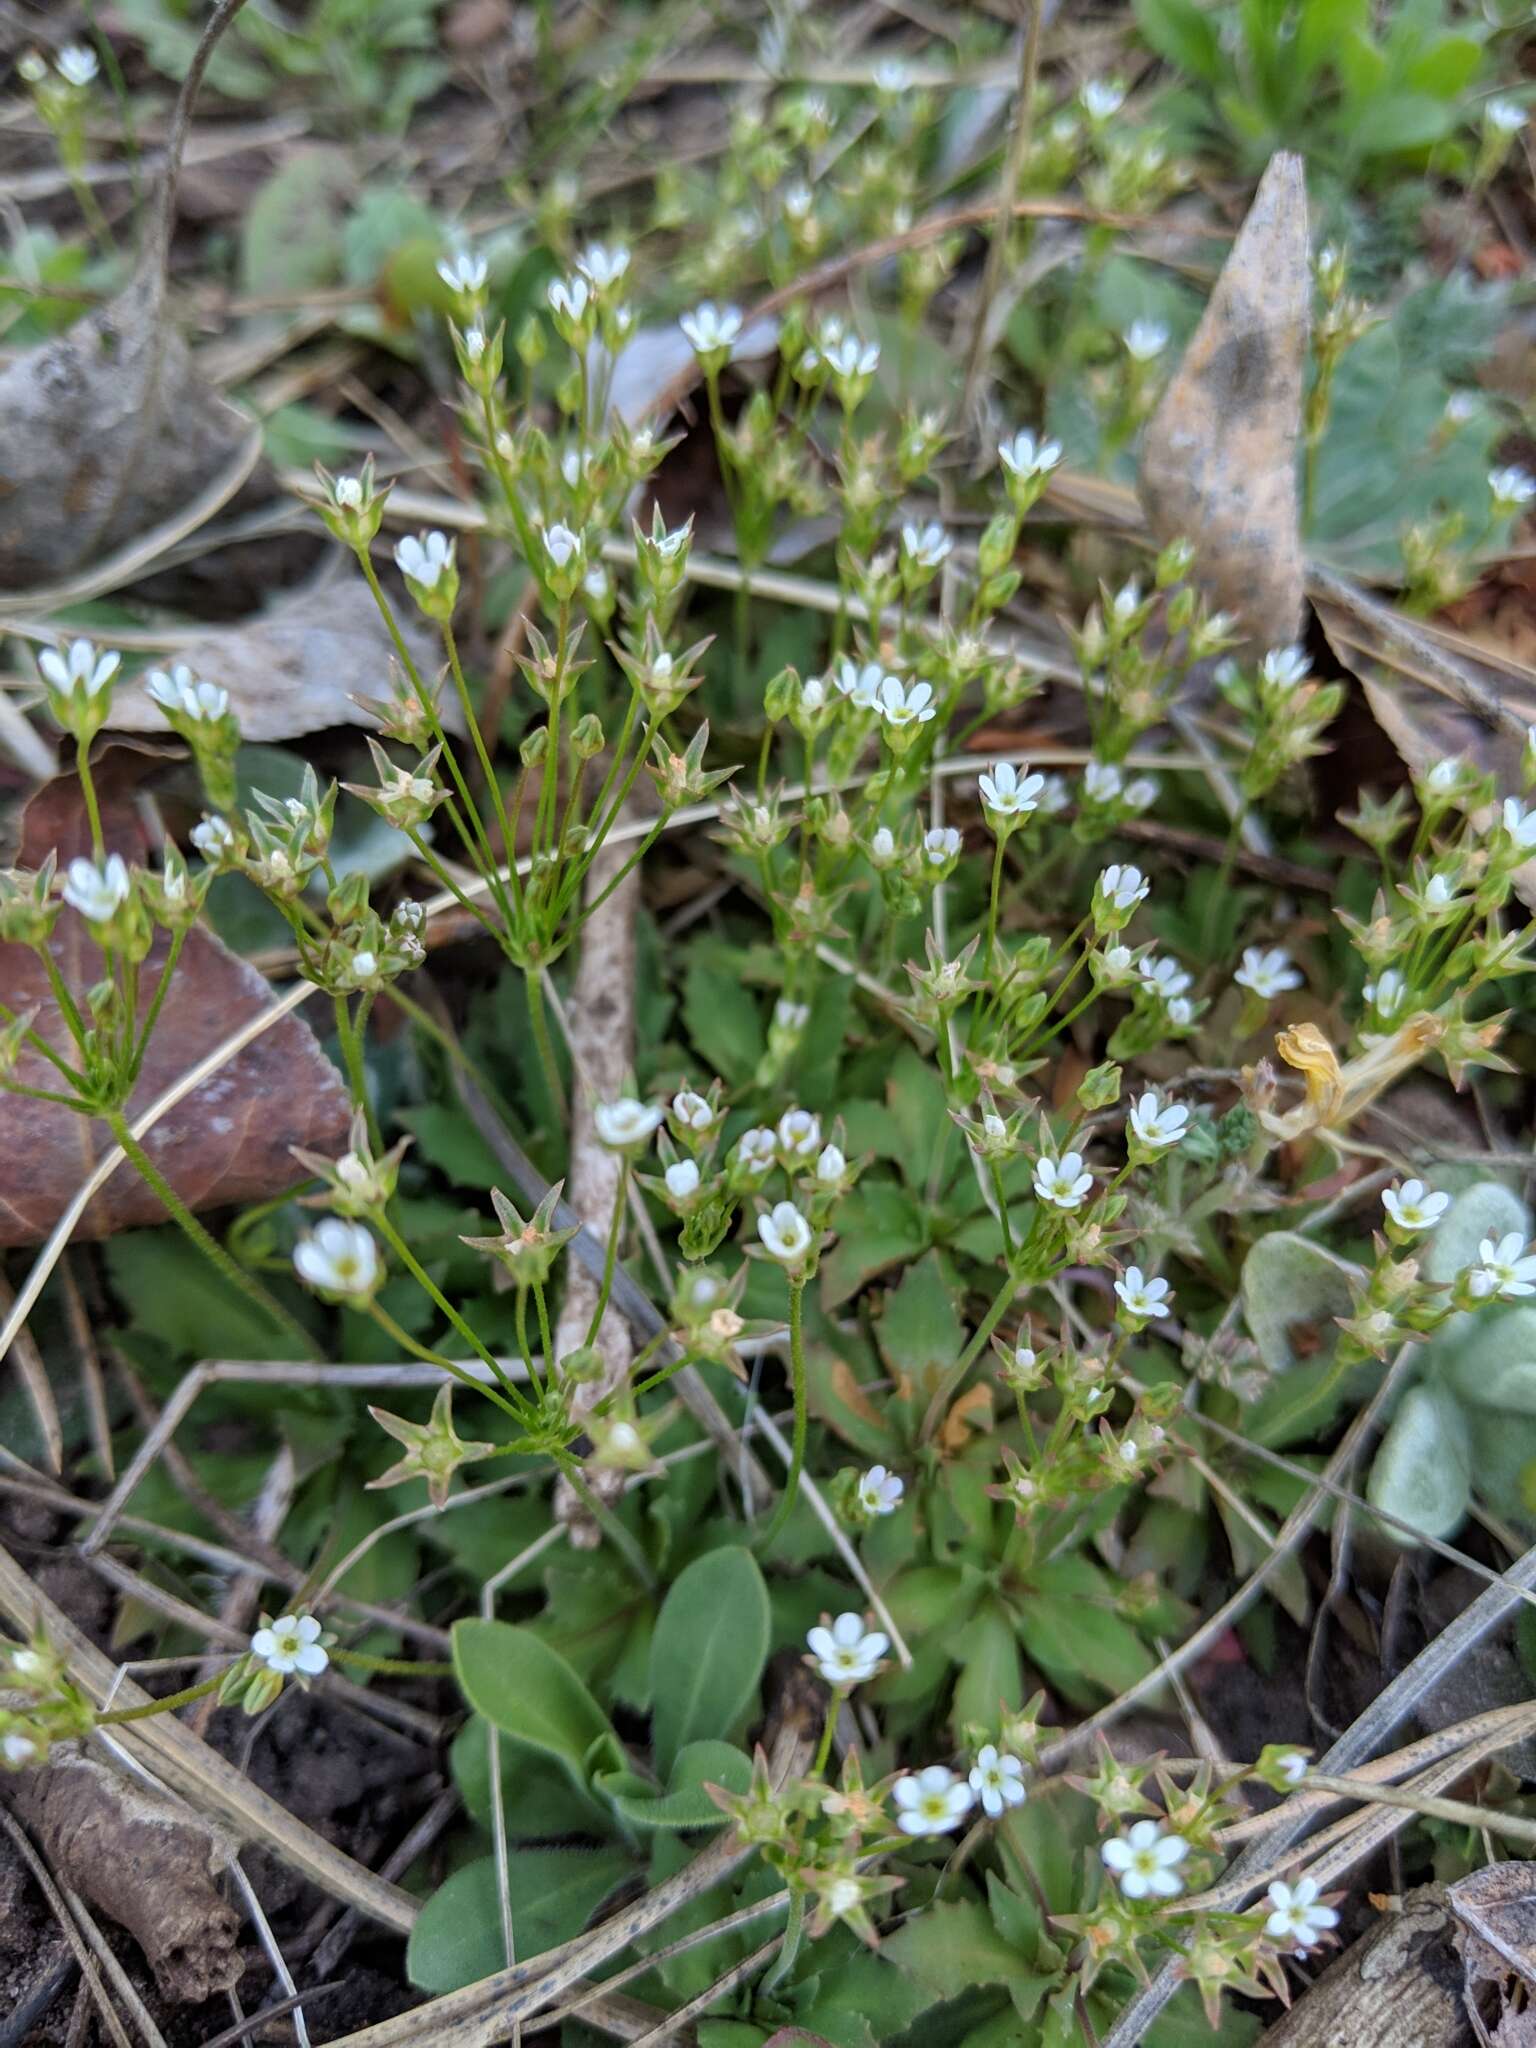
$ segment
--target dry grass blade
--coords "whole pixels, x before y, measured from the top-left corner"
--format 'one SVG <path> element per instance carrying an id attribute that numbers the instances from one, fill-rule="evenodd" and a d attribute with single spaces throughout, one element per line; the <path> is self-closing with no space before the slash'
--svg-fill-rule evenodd
<path id="1" fill-rule="evenodd" d="M 664 2044 L 675 2042 L 680 2032 L 696 2018 L 703 2017 L 717 2001 L 748 1980 L 772 1958 L 781 1945 L 782 1936 L 775 1936 L 721 1975 L 714 1983 L 636 2041 L 633 2048 L 664 2048 Z"/>
<path id="2" fill-rule="evenodd" d="M 61 1425 L 46 1366 L 35 1342 L 25 1327 L 18 1327 L 7 1354 L 26 1392 L 43 1437 L 51 1470 L 56 1474 L 62 1471 L 63 1443 Z M 16 1296 L 8 1281 L 0 1274 L 0 1308 L 9 1313 L 15 1309 Z"/>

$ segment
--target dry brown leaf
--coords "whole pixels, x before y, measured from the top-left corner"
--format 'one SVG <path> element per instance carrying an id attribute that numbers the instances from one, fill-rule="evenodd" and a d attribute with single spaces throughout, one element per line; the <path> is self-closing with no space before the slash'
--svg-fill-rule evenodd
<path id="1" fill-rule="evenodd" d="M 388 699 L 393 647 L 378 607 L 362 576 L 354 572 L 278 600 L 268 611 L 239 625 L 214 629 L 177 647 L 167 659 L 187 664 L 198 677 L 225 687 L 245 741 L 281 740 L 340 725 L 374 726 L 374 715 L 360 708 L 353 698 Z M 118 687 L 109 724 L 117 731 L 165 733 L 169 728 L 164 715 L 137 680 Z M 405 605 L 396 612 L 404 641 L 424 680 L 431 680 L 437 665 L 437 649 Z M 439 696 L 439 712 L 446 727 L 457 735 L 464 730 L 459 704 L 450 691 Z"/>
<path id="2" fill-rule="evenodd" d="M 1312 291 L 1304 171 L 1300 157 L 1282 152 L 1272 158 L 1192 340 L 1147 429 L 1143 445 L 1139 491 L 1152 531 L 1162 541 L 1185 537 L 1198 549 L 1198 575 L 1218 606 L 1236 615 L 1252 638 L 1266 648 L 1296 641 L 1302 623 L 1303 573 L 1295 470 Z"/>
<path id="3" fill-rule="evenodd" d="M 286 1017 L 160 1119 L 144 1144 L 177 1194 L 193 1209 L 264 1199 L 293 1185 L 297 1176 L 289 1150 L 294 1143 L 334 1154 L 343 1148 L 350 1116 L 348 1092 L 305 1023 Z M 7 1162 L 0 1198 L 0 1246 L 40 1243 L 111 1141 L 106 1125 L 62 1107 L 0 1092 L 0 1154 Z M 199 927 L 188 935 L 128 1111 L 132 1116 L 272 999 L 265 978 Z M 61 861 L 91 850 L 78 780 L 71 774 L 41 788 L 24 809 L 19 865 L 34 869 L 55 849 Z M 15 1011 L 35 1010 L 34 1028 L 68 1057 L 73 1048 L 38 955 L 21 944 L 0 944 L 0 998 Z M 143 764 L 124 749 L 107 754 L 97 772 L 108 848 L 141 860 L 149 843 L 129 791 Z M 159 1199 L 130 1169 L 122 1168 L 86 1209 L 79 1235 L 93 1238 L 165 1220 Z M 102 958 L 75 912 L 65 909 L 50 941 L 62 978 L 77 999 L 103 975 Z M 21 1084 L 56 1085 L 59 1076 L 40 1054 L 25 1050 L 15 1073 Z M 162 932 L 141 971 L 142 984 L 152 989 L 168 945 Z"/>

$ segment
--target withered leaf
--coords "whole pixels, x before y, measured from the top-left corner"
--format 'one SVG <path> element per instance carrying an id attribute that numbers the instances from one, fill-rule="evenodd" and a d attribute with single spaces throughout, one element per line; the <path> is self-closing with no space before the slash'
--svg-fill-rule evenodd
<path id="1" fill-rule="evenodd" d="M 1184 536 L 1197 547 L 1197 574 L 1218 606 L 1236 615 L 1249 636 L 1264 648 L 1296 641 L 1302 621 L 1303 581 L 1295 464 L 1312 293 L 1304 173 L 1301 158 L 1284 152 L 1273 156 L 1185 355 L 1145 432 L 1139 493 L 1152 530 L 1161 542 Z"/>
<path id="2" fill-rule="evenodd" d="M 363 577 L 354 571 L 280 599 L 261 615 L 233 626 L 214 628 L 174 650 L 165 660 L 185 663 L 198 677 L 225 687 L 245 740 L 273 742 L 340 725 L 374 725 L 373 716 L 352 700 L 356 697 L 388 700 L 393 647 L 378 607 Z M 169 729 L 163 713 L 137 681 L 118 688 L 109 725 L 117 731 L 162 733 Z M 405 605 L 395 612 L 405 643 L 424 680 L 430 683 L 438 667 L 438 649 Z M 462 734 L 464 720 L 451 689 L 439 695 L 439 714 L 449 731 Z"/>
<path id="3" fill-rule="evenodd" d="M 348 1092 L 305 1022 L 291 1014 L 266 1031 L 160 1119 L 143 1143 L 176 1193 L 194 1210 L 267 1198 L 294 1184 L 298 1176 L 288 1148 L 296 1143 L 333 1156 L 343 1148 L 349 1121 Z M 0 1247 L 42 1241 L 111 1140 L 106 1124 L 61 1107 L 0 1090 Z M 263 976 L 199 927 L 187 936 L 128 1111 L 131 1118 L 272 999 Z M 18 866 L 36 867 L 55 849 L 61 862 L 91 849 L 78 777 L 70 775 L 43 786 L 24 808 Z M 36 1011 L 34 1028 L 68 1058 L 73 1047 L 37 953 L 20 944 L 0 944 L 0 998 L 15 1012 Z M 108 848 L 142 860 L 149 842 L 130 792 L 143 761 L 122 748 L 107 754 L 96 771 Z M 148 1186 L 126 1165 L 113 1174 L 85 1211 L 79 1235 L 95 1238 L 164 1220 L 164 1209 Z M 103 974 L 103 959 L 78 916 L 66 907 L 53 933 L 52 948 L 62 979 L 77 1001 Z M 15 1072 L 21 1084 L 56 1086 L 58 1073 L 39 1053 L 26 1050 Z M 141 985 L 153 989 L 169 943 L 161 933 L 141 970 Z"/>

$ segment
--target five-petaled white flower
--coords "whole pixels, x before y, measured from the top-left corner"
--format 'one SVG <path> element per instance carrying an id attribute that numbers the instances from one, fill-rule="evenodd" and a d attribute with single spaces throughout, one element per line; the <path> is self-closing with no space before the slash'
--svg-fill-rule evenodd
<path id="1" fill-rule="evenodd" d="M 938 522 L 930 522 L 921 527 L 911 521 L 903 525 L 901 532 L 902 552 L 921 567 L 932 570 L 938 568 L 952 551 L 953 539 Z"/>
<path id="2" fill-rule="evenodd" d="M 812 1627 L 807 1633 L 807 1644 L 821 1676 L 832 1686 L 849 1686 L 866 1681 L 873 1677 L 889 1645 L 889 1636 L 878 1630 L 867 1630 L 863 1615 L 846 1611 L 828 1625 Z"/>
<path id="3" fill-rule="evenodd" d="M 186 663 L 175 663 L 169 671 L 153 670 L 144 677 L 146 693 L 165 710 L 177 712 L 197 722 L 216 722 L 227 713 L 229 706 L 228 692 L 220 686 L 198 679 Z"/>
<path id="4" fill-rule="evenodd" d="M 1492 470 L 1488 476 L 1488 485 L 1496 506 L 1513 510 L 1525 507 L 1536 497 L 1536 479 L 1519 466 L 1509 466 Z"/>
<path id="5" fill-rule="evenodd" d="M 341 1296 L 365 1296 L 371 1293 L 378 1277 L 379 1265 L 377 1248 L 371 1233 L 360 1223 L 333 1216 L 322 1219 L 312 1232 L 301 1238 L 293 1252 L 293 1263 L 300 1278 L 320 1291 Z"/>
<path id="6" fill-rule="evenodd" d="M 820 1150 L 822 1140 L 819 1118 L 813 1113 L 796 1107 L 783 1112 L 777 1127 L 778 1141 L 783 1151 L 793 1157 L 806 1158 Z"/>
<path id="7" fill-rule="evenodd" d="M 558 523 L 545 529 L 543 535 L 545 551 L 555 568 L 563 570 L 580 553 L 582 546 L 581 536 L 562 523 Z"/>
<path id="8" fill-rule="evenodd" d="M 1128 1266 L 1123 1276 L 1115 1281 L 1114 1290 L 1130 1316 L 1149 1320 L 1165 1317 L 1169 1312 L 1173 1292 L 1168 1282 L 1161 1278 L 1146 1278 L 1137 1265 Z"/>
<path id="9" fill-rule="evenodd" d="M 713 302 L 705 301 L 690 313 L 680 317 L 679 326 L 696 354 L 705 355 L 731 347 L 739 337 L 742 329 L 742 313 L 734 306 L 717 307 Z"/>
<path id="10" fill-rule="evenodd" d="M 694 1091 L 685 1089 L 674 1096 L 671 1106 L 673 1117 L 683 1128 L 699 1132 L 709 1131 L 715 1119 L 715 1113 L 707 1099 Z"/>
<path id="11" fill-rule="evenodd" d="M 587 279 L 578 273 L 567 279 L 558 279 L 551 282 L 547 291 L 548 304 L 556 314 L 573 322 L 581 322 L 591 301 L 591 288 Z"/>
<path id="12" fill-rule="evenodd" d="M 323 1630 L 320 1621 L 311 1615 L 287 1614 L 255 1631 L 250 1642 L 250 1652 L 273 1672 L 284 1676 L 296 1673 L 308 1677 L 317 1676 L 327 1668 L 329 1657 L 319 1640 Z"/>
<path id="13" fill-rule="evenodd" d="M 1110 804 L 1120 795 L 1123 787 L 1123 779 L 1118 769 L 1114 765 L 1091 761 L 1085 766 L 1083 779 L 1085 796 L 1092 802 L 1100 804 Z"/>
<path id="14" fill-rule="evenodd" d="M 1281 1755 L 1275 1761 L 1277 1770 L 1288 1785 L 1295 1786 L 1301 1784 L 1306 1778 L 1309 1766 L 1307 1757 L 1301 1750 L 1292 1750 Z"/>
<path id="15" fill-rule="evenodd" d="M 792 1202 L 781 1201 L 768 1213 L 759 1216 L 757 1222 L 758 1235 L 769 1256 L 790 1268 L 800 1264 L 812 1244 L 812 1232 L 808 1220 Z"/>
<path id="16" fill-rule="evenodd" d="M 1125 98 L 1125 87 L 1120 81 L 1107 79 L 1090 79 L 1083 84 L 1079 92 L 1079 100 L 1086 114 L 1094 121 L 1107 121 L 1120 110 Z"/>
<path id="17" fill-rule="evenodd" d="M 687 1201 L 698 1192 L 701 1178 L 698 1164 L 690 1158 L 672 1163 L 665 1169 L 664 1180 L 668 1193 L 676 1200 Z"/>
<path id="18" fill-rule="evenodd" d="M 1125 332 L 1123 340 L 1127 353 L 1137 362 L 1148 362 L 1156 359 L 1167 347 L 1170 337 L 1169 329 L 1163 322 L 1138 317 Z"/>
<path id="19" fill-rule="evenodd" d="M 1383 1205 L 1392 1221 L 1403 1231 L 1418 1232 L 1433 1228 L 1441 1219 L 1450 1204 L 1450 1196 L 1442 1192 L 1431 1192 L 1419 1178 L 1411 1178 L 1397 1187 L 1385 1189 L 1382 1195 Z"/>
<path id="20" fill-rule="evenodd" d="M 835 1184 L 841 1181 L 847 1169 L 847 1159 L 840 1147 L 829 1142 L 822 1150 L 818 1157 L 815 1170 L 816 1179 L 824 1184 Z"/>
<path id="21" fill-rule="evenodd" d="M 1131 1899 L 1177 1897 L 1184 1887 L 1177 1869 L 1188 1853 L 1189 1845 L 1181 1836 L 1166 1832 L 1160 1823 L 1145 1818 L 1131 1827 L 1128 1833 L 1105 1842 L 1100 1850 L 1102 1861 L 1115 1876 L 1123 1894 Z"/>
<path id="22" fill-rule="evenodd" d="M 832 677 L 835 685 L 857 710 L 878 710 L 882 685 L 888 678 L 881 664 L 874 662 L 861 665 L 845 656 Z M 899 680 L 890 676 L 890 681 L 900 688 Z"/>
<path id="23" fill-rule="evenodd" d="M 1034 1171 L 1034 1188 L 1038 1199 L 1065 1210 L 1076 1210 L 1093 1186 L 1092 1174 L 1084 1170 L 1081 1154 L 1070 1150 L 1058 1160 L 1042 1156 L 1036 1163 Z"/>
<path id="24" fill-rule="evenodd" d="M 99 868 L 88 858 L 78 856 L 69 862 L 61 893 L 65 902 L 90 922 L 101 923 L 110 919 L 130 893 L 130 876 L 122 855 L 113 852 L 107 856 Z"/>
<path id="25" fill-rule="evenodd" d="M 56 68 L 66 82 L 77 89 L 82 89 L 93 81 L 98 72 L 98 61 L 94 51 L 84 45 L 67 45 L 59 51 L 56 60 Z"/>
<path id="26" fill-rule="evenodd" d="M 598 242 L 587 246 L 576 258 L 577 271 L 587 278 L 594 289 L 600 292 L 617 285 L 627 272 L 631 258 L 629 249 L 620 243 L 609 247 Z"/>
<path id="27" fill-rule="evenodd" d="M 1023 774 L 1010 762 L 996 762 L 978 778 L 979 793 L 986 811 L 1002 817 L 1015 817 L 1027 815 L 1036 809 L 1045 780 L 1043 773 L 1030 773 L 1026 766 Z"/>
<path id="28" fill-rule="evenodd" d="M 943 1765 L 931 1765 L 918 1772 L 899 1777 L 891 1789 L 897 1813 L 897 1823 L 902 1832 L 914 1836 L 931 1836 L 950 1832 L 966 1817 L 976 1799 L 969 1784 Z"/>
<path id="29" fill-rule="evenodd" d="M 642 1143 L 658 1128 L 663 1119 L 663 1111 L 659 1106 L 643 1103 L 630 1096 L 595 1105 L 592 1113 L 594 1128 L 601 1143 L 610 1149 L 621 1151 Z"/>
<path id="30" fill-rule="evenodd" d="M 1264 655 L 1260 667 L 1261 678 L 1267 685 L 1282 691 L 1290 691 L 1310 674 L 1310 661 L 1303 648 L 1295 643 L 1280 647 L 1271 649 Z"/>
<path id="31" fill-rule="evenodd" d="M 1124 789 L 1124 800 L 1131 810 L 1138 812 L 1150 809 L 1157 799 L 1160 786 L 1155 778 L 1148 776 L 1135 777 Z"/>
<path id="32" fill-rule="evenodd" d="M 739 1168 L 755 1177 L 767 1172 L 775 1162 L 777 1143 L 774 1131 L 764 1127 L 755 1127 L 742 1134 L 736 1146 L 736 1157 Z"/>
<path id="33" fill-rule="evenodd" d="M 1525 1240 L 1520 1232 L 1510 1232 L 1497 1240 L 1483 1239 L 1479 1247 L 1479 1264 L 1472 1272 L 1474 1290 L 1483 1298 L 1518 1299 L 1536 1294 L 1536 1255 L 1525 1254 Z"/>
<path id="34" fill-rule="evenodd" d="M 1000 443 L 997 452 L 1002 465 L 1013 475 L 1028 480 L 1046 475 L 1060 464 L 1063 454 L 1061 444 L 1053 439 L 1039 438 L 1026 430 L 1020 430 Z"/>
<path id="35" fill-rule="evenodd" d="M 488 266 L 485 257 L 462 252 L 452 258 L 439 261 L 436 274 L 451 291 L 464 295 L 473 295 L 482 290 L 487 282 Z"/>
<path id="36" fill-rule="evenodd" d="M 1151 1149 L 1159 1149 L 1177 1144 L 1186 1134 L 1189 1112 L 1185 1105 L 1162 1102 L 1155 1091 L 1148 1090 L 1132 1105 L 1128 1120 L 1131 1132 L 1141 1144 Z"/>
<path id="37" fill-rule="evenodd" d="M 1026 1795 L 1022 1762 L 1018 1757 L 999 1751 L 995 1744 L 986 1744 L 978 1750 L 975 1764 L 969 1774 L 969 1785 L 988 1817 L 997 1819 L 1008 1808 L 1022 1803 Z"/>
<path id="38" fill-rule="evenodd" d="M 1508 797 L 1503 800 L 1501 815 L 1504 830 L 1519 851 L 1525 853 L 1536 849 L 1536 808 L 1528 813 L 1517 798 Z"/>
<path id="39" fill-rule="evenodd" d="M 219 861 L 235 845 L 234 831 L 222 817 L 205 817 L 189 834 L 192 845 L 210 863 Z"/>
<path id="40" fill-rule="evenodd" d="M 1192 976 L 1173 958 L 1154 956 L 1143 961 L 1139 969 L 1140 978 L 1153 994 L 1166 1002 L 1184 996 L 1192 985 Z"/>
<path id="41" fill-rule="evenodd" d="M 1265 1923 L 1265 1933 L 1275 1941 L 1290 1939 L 1295 1941 L 1300 1952 L 1305 1953 L 1317 1937 L 1338 1924 L 1339 1915 L 1333 1908 L 1317 1903 L 1319 1888 L 1314 1878 L 1303 1878 L 1293 1887 L 1277 1879 L 1269 1885 L 1267 1896 L 1272 1909 Z"/>
<path id="42" fill-rule="evenodd" d="M 872 1516 L 884 1516 L 893 1513 L 900 1505 L 904 1495 L 904 1481 L 900 1476 L 892 1473 L 883 1465 L 875 1465 L 860 1477 L 856 1491 L 859 1504 L 864 1512 Z"/>
<path id="43" fill-rule="evenodd" d="M 1236 984 L 1267 1000 L 1303 985 L 1304 977 L 1295 967 L 1288 953 L 1282 948 L 1265 949 L 1251 946 L 1244 949 L 1241 965 L 1233 976 Z"/>
<path id="44" fill-rule="evenodd" d="M 773 1027 L 791 1033 L 798 1033 L 804 1030 L 810 1018 L 810 1005 L 782 996 L 775 1003 L 773 1015 Z"/>
<path id="45" fill-rule="evenodd" d="M 931 865 L 937 867 L 942 866 L 958 857 L 962 845 L 960 832 L 955 827 L 932 827 L 924 834 L 921 844 L 923 858 Z"/>
<path id="46" fill-rule="evenodd" d="M 856 335 L 844 334 L 835 338 L 826 336 L 821 345 L 820 354 L 827 368 L 836 376 L 848 378 L 873 374 L 880 360 L 879 344 L 862 342 Z"/>
<path id="47" fill-rule="evenodd" d="M 1383 1020 L 1392 1017 L 1401 1006 L 1407 992 L 1406 982 L 1401 972 L 1395 969 L 1385 969 L 1374 982 L 1365 983 L 1363 992 L 1367 1001 L 1371 1003 Z"/>
<path id="48" fill-rule="evenodd" d="M 88 638 L 76 638 L 64 652 L 47 647 L 38 655 L 38 665 L 46 681 L 62 692 L 73 694 L 77 692 L 87 698 L 94 697 L 109 685 L 121 664 L 121 654 L 115 651 L 105 651 L 98 655 L 95 643 Z"/>
<path id="49" fill-rule="evenodd" d="M 897 677 L 886 674 L 880 682 L 877 707 L 884 722 L 895 729 L 913 724 L 929 722 L 936 716 L 936 707 L 932 702 L 933 693 L 931 685 L 921 680 L 904 687 Z"/>
<path id="50" fill-rule="evenodd" d="M 1485 126 L 1497 133 L 1507 135 L 1518 133 L 1526 124 L 1527 108 L 1512 98 L 1492 98 L 1483 105 L 1482 116 Z"/>
<path id="51" fill-rule="evenodd" d="M 348 475 L 340 475 L 335 478 L 331 488 L 331 494 L 336 505 L 343 510 L 357 510 L 363 505 L 364 489 L 360 478 Z"/>
<path id="52" fill-rule="evenodd" d="M 1137 866 L 1117 864 L 1106 867 L 1099 876 L 1097 887 L 1099 895 L 1118 912 L 1127 912 L 1146 899 L 1151 885 Z"/>
<path id="53" fill-rule="evenodd" d="M 441 530 L 430 530 L 418 536 L 406 535 L 395 545 L 394 556 L 397 566 L 406 577 L 428 589 L 433 589 L 453 564 L 454 544 Z"/>

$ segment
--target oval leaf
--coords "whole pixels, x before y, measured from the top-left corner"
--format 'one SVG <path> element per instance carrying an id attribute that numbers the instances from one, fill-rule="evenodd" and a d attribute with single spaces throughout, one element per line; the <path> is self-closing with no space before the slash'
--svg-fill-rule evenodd
<path id="1" fill-rule="evenodd" d="M 432 1994 L 452 1991 L 498 1972 L 506 1963 L 494 1858 L 486 1857 L 456 1870 L 424 1905 L 409 1938 L 406 1970 L 415 1986 Z M 633 1868 L 628 1858 L 617 1850 L 522 1849 L 509 1858 L 508 1879 L 516 1953 L 521 1962 L 579 1934 L 603 1899 Z"/>
<path id="2" fill-rule="evenodd" d="M 748 1550 L 734 1545 L 707 1553 L 690 1564 L 675 1581 L 661 1608 L 651 1647 L 650 1673 L 653 1708 L 653 1747 L 658 1770 L 670 1773 L 682 1747 L 701 1738 L 726 1736 L 755 1698 L 769 1646 L 769 1601 L 759 1567 Z"/>
<path id="3" fill-rule="evenodd" d="M 703 1788 L 712 1783 L 734 1793 L 745 1793 L 751 1778 L 751 1762 L 741 1750 L 726 1741 L 706 1740 L 689 1744 L 680 1752 L 667 1792 L 658 1796 L 643 1786 L 637 1791 L 624 1781 L 626 1774 L 617 1774 L 603 1784 L 619 1813 L 634 1826 L 659 1828 L 690 1829 L 723 1825 L 726 1817 Z"/>
<path id="4" fill-rule="evenodd" d="M 1471 1456 L 1467 1425 L 1454 1399 L 1441 1388 L 1420 1385 L 1408 1391 L 1382 1443 L 1371 1472 L 1366 1494 L 1371 1503 L 1425 1535 L 1443 1541 L 1455 1534 L 1465 1516 L 1471 1493 Z M 1385 1533 L 1400 1544 L 1412 1541 L 1403 1531 L 1387 1526 Z"/>
<path id="5" fill-rule="evenodd" d="M 579 1783 L 588 1783 L 586 1763 L 595 1743 L 618 1762 L 623 1750 L 612 1726 L 569 1663 L 530 1630 L 495 1621 L 465 1619 L 453 1628 L 453 1655 L 457 1677 L 468 1703 L 490 1722 L 529 1747 L 558 1759 Z"/>

